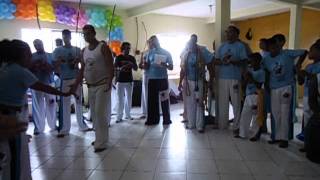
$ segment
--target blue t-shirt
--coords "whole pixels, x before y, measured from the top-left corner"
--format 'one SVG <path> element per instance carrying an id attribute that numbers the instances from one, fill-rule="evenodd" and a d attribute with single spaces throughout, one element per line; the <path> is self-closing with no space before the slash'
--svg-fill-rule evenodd
<path id="1" fill-rule="evenodd" d="M 263 60 L 263 64 L 265 67 L 270 73 L 270 80 L 269 84 L 271 89 L 275 89 L 290 85 L 293 85 L 295 82 L 295 75 L 294 77 L 295 65 L 294 60 L 305 53 L 305 50 L 282 50 L 280 54 L 275 57 L 271 57 L 270 55 L 266 56 Z"/>
<path id="2" fill-rule="evenodd" d="M 23 106 L 25 103 L 25 95 L 29 87 L 36 83 L 38 80 L 36 76 L 27 69 L 17 64 L 13 63 L 14 64 L 3 64 L 1 68 L 0 69 L 0 103 L 1 105 L 19 107 Z"/>
<path id="3" fill-rule="evenodd" d="M 193 52 L 191 52 L 188 54 L 188 58 L 187 56 L 185 64 L 186 67 L 187 79 L 192 81 L 196 81 L 197 71 L 197 53 Z M 207 48 L 199 46 L 200 51 L 201 55 L 200 55 L 202 59 L 203 59 L 205 64 L 208 64 L 212 62 L 214 55 L 214 54 L 210 52 Z"/>
<path id="4" fill-rule="evenodd" d="M 312 74 L 316 74 L 320 73 L 320 62 L 318 62 L 316 63 L 307 65 L 307 68 L 306 66 L 305 71 Z M 304 97 L 308 97 L 309 85 L 310 82 L 309 81 L 307 77 L 305 78 L 304 87 Z"/>
<path id="5" fill-rule="evenodd" d="M 62 79 L 75 79 L 79 71 L 79 69 L 74 67 L 73 63 L 72 63 L 75 59 L 79 58 L 80 59 L 81 54 L 80 56 L 81 51 L 80 48 L 76 47 L 67 48 L 63 46 L 64 47 L 59 47 L 54 50 L 53 55 L 53 60 L 56 61 L 60 59 L 64 61 L 63 62 L 60 67 L 61 68 L 60 77 Z"/>
<path id="6" fill-rule="evenodd" d="M 41 69 L 41 67 L 38 67 L 40 68 L 34 71 L 33 70 L 33 74 L 39 79 L 39 81 L 45 84 L 49 84 L 53 82 L 53 72 L 52 70 L 48 71 L 48 70 Z M 32 62 L 34 63 L 38 61 L 43 61 L 47 63 L 51 66 L 52 66 L 52 55 L 49 53 L 45 53 L 41 54 L 37 53 L 33 53 L 32 56 Z"/>
<path id="7" fill-rule="evenodd" d="M 232 44 L 227 42 L 222 44 L 219 48 L 216 54 L 216 59 L 218 59 L 222 60 L 226 56 L 231 55 L 231 60 L 234 61 L 241 61 L 246 60 L 248 59 L 245 45 L 241 42 L 237 41 L 233 43 Z M 222 79 L 228 79 L 241 80 L 241 67 L 230 64 L 226 65 L 223 65 L 219 66 L 219 78 Z"/>
<path id="8" fill-rule="evenodd" d="M 157 49 L 156 48 L 149 50 L 148 55 L 146 60 L 149 65 L 149 67 L 150 68 L 146 69 L 146 75 L 147 75 L 149 79 L 168 79 L 167 68 L 161 65 L 159 65 L 160 61 L 166 63 L 170 65 L 173 65 L 173 61 L 170 53 L 167 51 L 161 48 Z"/>
<path id="9" fill-rule="evenodd" d="M 261 68 L 261 69 L 256 70 L 256 71 L 251 68 L 250 68 L 247 70 L 251 73 L 253 80 L 259 83 L 264 83 L 265 81 L 265 73 L 264 69 Z M 257 88 L 255 83 L 249 83 L 246 88 L 246 95 L 251 95 L 257 93 Z"/>

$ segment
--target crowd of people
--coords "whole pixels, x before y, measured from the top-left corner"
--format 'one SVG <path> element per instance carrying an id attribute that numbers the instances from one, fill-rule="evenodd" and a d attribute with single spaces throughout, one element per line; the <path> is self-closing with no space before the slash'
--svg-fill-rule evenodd
<path id="1" fill-rule="evenodd" d="M 69 135 L 71 126 L 71 96 L 75 99 L 76 120 L 80 131 L 95 131 L 95 140 L 92 145 L 96 154 L 107 149 L 108 134 L 111 118 L 111 92 L 115 82 L 117 97 L 117 110 L 116 123 L 121 123 L 124 119 L 132 120 L 131 112 L 133 88 L 133 77 L 132 72 L 139 68 L 143 70 L 142 94 L 141 102 L 142 114 L 141 118 L 146 119 L 145 125 L 149 126 L 159 124 L 162 112 L 163 125 L 171 125 L 168 71 L 173 69 L 173 61 L 169 51 L 162 48 L 156 36 L 152 36 L 147 40 L 148 50 L 141 53 L 141 59 L 138 64 L 135 57 L 130 54 L 131 46 L 130 42 L 123 42 L 121 46 L 122 54 L 115 57 L 106 42 L 97 40 L 94 27 L 86 24 L 83 28 L 83 36 L 88 45 L 83 50 L 71 45 L 71 30 L 62 30 L 62 40 L 56 40 L 57 47 L 52 54 L 45 52 L 43 42 L 38 39 L 34 40 L 34 45 L 36 52 L 32 54 L 28 44 L 20 40 L 2 40 L 0 44 L 0 85 L 0 166 L 2 179 L 31 179 L 30 164 L 28 148 L 29 137 L 26 133 L 28 122 L 27 90 L 31 88 L 32 96 L 32 119 L 34 123 L 34 135 L 44 134 L 45 126 L 45 118 L 51 131 L 58 131 L 57 137 L 62 138 Z M 261 52 L 252 52 L 249 46 L 239 39 L 240 31 L 236 26 L 229 26 L 226 31 L 226 41 L 219 46 L 215 52 L 209 51 L 206 47 L 198 45 L 198 35 L 192 35 L 181 55 L 181 68 L 179 86 L 183 99 L 184 110 L 183 117 L 186 129 L 195 129 L 200 133 L 205 133 L 205 111 L 208 100 L 207 95 L 210 90 L 217 104 L 215 128 L 227 129 L 229 125 L 229 103 L 233 107 L 234 116 L 232 127 L 235 138 L 249 139 L 256 142 L 262 133 L 267 131 L 267 118 L 270 113 L 271 131 L 270 144 L 278 144 L 282 148 L 287 148 L 293 133 L 292 128 L 295 115 L 296 83 L 304 86 L 303 111 L 304 126 L 308 125 L 308 120 L 319 114 L 318 103 L 319 95 L 317 74 L 320 74 L 320 40 L 314 43 L 309 50 L 295 50 L 283 49 L 286 41 L 284 35 L 278 34 L 270 38 L 260 40 Z M 90 114 L 93 124 L 92 128 L 88 126 L 84 119 L 82 109 L 82 86 L 84 82 L 87 86 Z M 301 67 L 308 54 L 312 63 L 305 68 Z M 59 78 L 59 88 L 55 87 Z M 59 110 L 57 114 L 57 104 Z"/>

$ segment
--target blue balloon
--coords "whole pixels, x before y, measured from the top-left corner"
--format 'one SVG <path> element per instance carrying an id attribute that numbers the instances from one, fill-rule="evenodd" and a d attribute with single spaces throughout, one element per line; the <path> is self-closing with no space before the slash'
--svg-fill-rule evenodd
<path id="1" fill-rule="evenodd" d="M 9 11 L 9 7 L 7 3 L 3 2 L 1 3 L 0 4 L 0 11 L 1 13 L 5 13 Z"/>
<path id="2" fill-rule="evenodd" d="M 15 13 L 16 11 L 16 5 L 12 4 L 10 4 L 9 7 L 11 13 Z"/>

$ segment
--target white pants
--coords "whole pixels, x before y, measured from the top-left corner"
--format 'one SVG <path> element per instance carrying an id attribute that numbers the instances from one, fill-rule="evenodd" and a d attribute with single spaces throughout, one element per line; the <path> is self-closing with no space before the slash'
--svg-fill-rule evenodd
<path id="1" fill-rule="evenodd" d="M 189 91 L 186 89 L 190 87 L 187 87 L 187 84 L 185 78 L 182 83 L 183 88 L 182 92 L 183 100 L 184 109 L 183 107 L 183 120 L 187 120 L 188 119 L 187 112 L 188 111 L 187 108 L 187 92 Z"/>
<path id="2" fill-rule="evenodd" d="M 289 130 L 289 119 L 290 107 L 293 93 L 292 92 L 292 87 L 290 86 L 286 86 L 281 88 L 273 89 L 271 91 L 271 110 L 275 120 L 275 139 L 278 140 L 288 140 Z M 285 94 L 288 94 L 288 97 L 285 97 Z"/>
<path id="3" fill-rule="evenodd" d="M 10 163 L 14 162 L 15 166 L 15 168 L 19 168 L 20 171 L 15 170 L 15 175 L 19 177 L 16 179 L 23 180 L 32 180 L 31 173 L 30 158 L 28 142 L 28 137 L 25 132 L 24 132 L 14 138 L 11 139 L 10 142 L 11 145 L 14 144 L 14 149 L 16 152 L 15 154 L 11 154 L 10 149 L 9 143 L 9 139 L 2 139 L 0 136 L 0 152 L 4 154 L 5 154 L 5 159 L 4 164 L 0 164 L 2 167 L 0 178 L 2 180 L 9 180 L 14 177 L 11 177 L 11 170 Z M 22 111 L 13 116 L 17 117 L 19 121 L 29 122 L 28 113 L 28 105 L 26 104 L 22 109 Z"/>
<path id="4" fill-rule="evenodd" d="M 61 97 L 60 100 L 60 109 L 62 117 L 60 115 L 60 117 L 59 121 L 63 123 L 59 125 L 59 133 L 62 134 L 69 134 L 71 127 L 71 108 L 70 110 L 71 104 L 71 96 L 67 97 Z M 88 129 L 88 127 L 84 121 L 83 119 L 82 102 L 82 88 L 80 85 L 76 92 L 79 98 L 73 97 L 76 98 L 75 102 L 76 119 L 80 130 L 84 130 Z M 70 88 L 70 86 L 74 84 L 75 80 L 76 79 L 71 79 L 73 80 L 62 80 L 62 83 L 61 88 L 63 92 L 68 92 Z"/>
<path id="5" fill-rule="evenodd" d="M 117 120 L 121 120 L 123 117 L 123 112 L 125 109 L 125 117 L 130 119 L 131 118 L 130 111 L 131 113 L 132 99 L 133 84 L 132 82 L 126 83 L 118 82 L 117 85 L 117 97 L 118 105 L 117 116 Z M 125 100 L 124 98 L 125 96 Z"/>
<path id="6" fill-rule="evenodd" d="M 43 133 L 45 129 L 45 119 L 47 119 L 47 121 L 48 125 L 51 130 L 55 130 L 56 128 L 56 96 L 42 92 L 38 91 L 32 90 L 32 113 L 33 119 L 35 126 L 34 132 L 37 133 Z"/>
<path id="7" fill-rule="evenodd" d="M 116 86 L 114 89 L 112 86 L 111 95 L 111 108 L 112 114 L 117 114 L 118 106 L 117 97 L 117 93 Z"/>
<path id="8" fill-rule="evenodd" d="M 257 107 L 258 107 L 257 103 L 258 95 L 254 94 L 252 95 L 250 95 L 246 96 L 244 104 L 241 115 L 240 122 L 240 133 L 239 135 L 244 138 L 250 137 L 250 138 L 254 136 L 258 133 L 259 129 L 260 128 L 258 123 L 257 122 Z M 250 124 L 252 123 L 251 127 L 252 135 L 249 135 L 250 129 Z"/>
<path id="9" fill-rule="evenodd" d="M 235 130 L 239 129 L 239 125 L 241 110 L 241 100 L 240 91 L 241 87 L 240 82 L 239 80 L 223 79 L 219 79 L 218 82 L 218 95 L 219 93 L 218 100 L 218 105 L 219 113 L 218 111 L 219 117 L 219 128 L 221 129 L 225 129 L 228 127 L 229 115 L 229 96 L 231 99 L 231 101 L 233 108 L 234 115 L 233 128 Z"/>
<path id="10" fill-rule="evenodd" d="M 93 121 L 93 125 L 95 129 L 95 141 L 94 146 L 96 149 L 99 148 L 105 148 L 107 144 L 108 138 L 108 122 L 110 122 L 111 116 L 111 90 L 107 91 L 106 92 L 107 85 L 99 85 L 101 86 L 91 87 L 88 90 L 88 94 L 91 112 L 91 116 Z"/>
<path id="11" fill-rule="evenodd" d="M 204 128 L 204 115 L 203 96 L 203 84 L 202 82 L 198 82 L 198 87 L 199 89 L 196 93 L 195 89 L 196 83 L 197 82 L 188 80 L 188 83 L 190 91 L 190 95 L 186 95 L 186 101 L 185 105 L 187 106 L 186 108 L 188 123 L 188 128 L 195 128 L 199 130 L 203 130 Z"/>
<path id="12" fill-rule="evenodd" d="M 143 75 L 142 86 L 141 102 L 141 106 L 142 114 L 146 116 L 147 114 L 147 105 L 148 89 L 148 79 L 146 75 L 145 74 Z"/>
<path id="13" fill-rule="evenodd" d="M 311 109 L 310 109 L 308 97 L 303 97 L 303 107 L 304 123 L 304 127 L 306 127 L 310 118 L 311 118 L 312 114 L 313 114 Z"/>

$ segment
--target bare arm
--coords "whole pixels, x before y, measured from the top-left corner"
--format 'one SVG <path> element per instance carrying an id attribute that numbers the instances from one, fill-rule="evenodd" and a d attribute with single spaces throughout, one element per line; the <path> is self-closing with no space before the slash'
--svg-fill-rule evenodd
<path id="1" fill-rule="evenodd" d="M 306 52 L 301 56 L 300 56 L 296 66 L 296 71 L 299 72 L 301 70 L 302 64 L 306 58 L 308 54 L 308 51 L 304 51 Z"/>
<path id="2" fill-rule="evenodd" d="M 106 91 L 107 91 L 111 88 L 112 82 L 113 76 L 114 78 L 114 74 L 113 57 L 111 51 L 108 45 L 106 44 L 104 44 L 101 49 L 102 54 L 103 54 L 107 70 L 107 78 L 108 76 L 107 82 L 107 86 L 108 86 Z"/>

